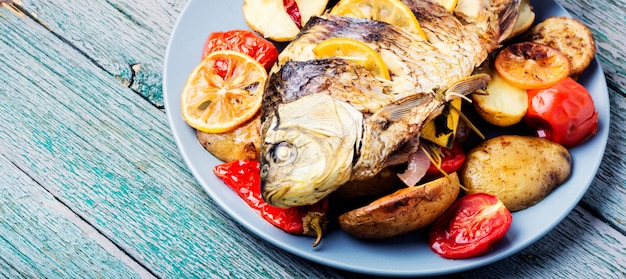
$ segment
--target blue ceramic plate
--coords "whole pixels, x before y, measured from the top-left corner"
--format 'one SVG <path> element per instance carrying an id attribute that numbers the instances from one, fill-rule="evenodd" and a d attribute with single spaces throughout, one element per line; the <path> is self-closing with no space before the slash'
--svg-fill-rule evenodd
<path id="1" fill-rule="evenodd" d="M 242 1 L 220 1 L 190 0 L 178 20 L 170 39 L 165 59 L 164 78 L 163 82 L 165 106 L 173 134 L 182 155 L 198 182 L 214 201 L 235 220 L 243 225 L 251 232 L 282 249 L 309 260 L 343 270 L 376 275 L 397 276 L 421 276 L 447 274 L 471 269 L 486 265 L 512 255 L 541 238 L 565 218 L 585 193 L 593 179 L 603 156 L 608 135 L 609 119 L 609 103 L 605 77 L 597 60 L 593 61 L 580 80 L 591 91 L 599 116 L 598 134 L 588 142 L 571 150 L 574 162 L 572 175 L 568 181 L 553 192 L 544 200 L 530 208 L 513 214 L 513 223 L 505 238 L 490 252 L 482 256 L 465 260 L 445 260 L 429 250 L 424 233 L 416 233 L 386 241 L 371 242 L 354 239 L 340 230 L 329 232 L 317 248 L 311 246 L 312 238 L 289 235 L 272 226 L 247 207 L 239 197 L 212 174 L 212 167 L 220 162 L 203 149 L 197 142 L 194 130 L 187 125 L 181 117 L 180 104 L 180 93 L 188 75 L 198 63 L 205 39 L 212 31 L 224 31 L 232 29 L 248 29 L 241 12 Z M 564 9 L 552 0 L 532 0 L 538 21 L 553 15 L 569 15 Z"/>

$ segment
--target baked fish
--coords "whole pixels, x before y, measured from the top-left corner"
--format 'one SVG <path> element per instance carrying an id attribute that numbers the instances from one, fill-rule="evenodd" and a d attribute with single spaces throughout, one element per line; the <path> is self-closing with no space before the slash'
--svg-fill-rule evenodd
<path id="1" fill-rule="evenodd" d="M 271 77 L 265 92 L 261 132 L 262 136 L 261 151 L 261 188 L 264 199 L 270 204 L 280 207 L 287 207 L 315 203 L 329 194 L 348 181 L 369 179 L 388 166 L 393 154 L 409 141 L 417 137 L 423 124 L 442 110 L 447 99 L 459 94 L 464 95 L 486 87 L 490 77 L 486 74 L 478 74 L 462 80 L 445 91 L 416 93 L 392 102 L 387 94 L 371 89 L 379 82 L 361 66 L 338 59 L 319 59 L 306 61 L 289 61 Z"/>
<path id="2" fill-rule="evenodd" d="M 441 31 L 441 39 L 433 40 L 438 43 L 431 43 L 414 34 L 394 25 L 378 21 L 325 14 L 318 17 L 311 18 L 298 37 L 283 50 L 279 56 L 275 69 L 281 67 L 288 61 L 308 61 L 316 58 L 312 50 L 318 43 L 331 38 L 349 38 L 358 40 L 365 43 L 379 54 L 389 70 L 391 78 L 386 85 L 398 100 L 416 92 L 425 92 L 434 88 L 444 88 L 461 79 L 470 75 L 475 67 L 479 65 L 487 57 L 487 53 L 483 48 L 477 36 L 464 32 L 459 32 L 463 26 L 459 24 L 455 25 L 457 29 L 451 29 L 455 35 Z M 456 37 L 457 45 L 451 45 L 452 37 Z M 451 22 L 455 18 L 450 16 Z M 473 40 L 463 38 L 475 38 Z"/>
<path id="3" fill-rule="evenodd" d="M 413 10 L 426 34 L 426 40 L 397 26 L 378 21 L 337 16 L 327 14 L 310 19 L 297 38 L 284 49 L 272 71 L 263 96 L 261 141 L 261 191 L 264 199 L 273 206 L 282 207 L 300 206 L 317 202 L 348 181 L 369 179 L 396 160 L 392 158 L 404 145 L 418 137 L 421 127 L 429 120 L 438 115 L 449 100 L 484 88 L 490 78 L 485 74 L 471 74 L 485 60 L 492 46 L 485 43 L 483 35 L 464 25 L 458 18 L 438 5 L 428 1 L 402 0 Z M 390 81 L 375 77 L 361 66 L 338 58 L 316 59 L 312 49 L 325 39 L 341 37 L 355 39 L 363 42 L 379 53 L 389 69 Z"/>

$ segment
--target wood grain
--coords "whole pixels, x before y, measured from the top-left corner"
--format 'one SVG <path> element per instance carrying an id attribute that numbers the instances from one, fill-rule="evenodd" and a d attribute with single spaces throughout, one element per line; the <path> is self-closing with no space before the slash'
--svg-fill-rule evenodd
<path id="1" fill-rule="evenodd" d="M 168 39 L 176 20 L 186 1 L 182 0 L 154 1 L 109 1 L 89 0 L 80 2 L 65 0 L 48 0 L 46 1 L 23 1 L 21 7 L 59 38 L 97 65 L 158 107 L 163 107 L 163 100 L 161 87 L 161 74 L 163 67 L 163 58 Z"/>
<path id="2" fill-rule="evenodd" d="M 0 20 L 0 131 L 0 277 L 97 277 L 126 278 L 144 275 L 142 268 L 156 277 L 223 277 L 246 278 L 253 274 L 265 278 L 359 278 L 363 276 L 317 265 L 287 253 L 253 236 L 223 213 L 200 188 L 188 171 L 175 146 L 162 110 L 161 80 L 163 56 L 169 35 L 185 1 L 139 1 L 117 0 L 103 1 L 34 0 L 22 2 L 21 8 L 30 16 L 22 18 L 5 12 Z M 626 9 L 623 1 L 559 0 L 569 11 L 592 29 L 599 47 L 598 56 L 606 72 L 612 108 L 609 144 L 600 171 L 580 205 L 554 230 L 534 244 L 511 257 L 483 268 L 446 277 L 479 278 L 495 277 L 518 278 L 556 278 L 577 277 L 610 278 L 625 277 L 625 244 L 626 154 L 624 126 L 626 114 L 625 28 Z M 120 256 L 94 235 L 102 235 L 128 256 Z M 59 206 L 79 217 L 79 222 L 59 212 Z M 92 227 L 96 234 L 82 232 L 82 222 Z"/>
<path id="3" fill-rule="evenodd" d="M 182 161 L 170 135 L 164 113 L 124 86 L 113 76 L 94 65 L 93 61 L 31 20 L 16 19 L 0 21 L 0 60 L 4 63 L 0 70 L 0 113 L 3 117 L 0 138 L 4 157 L 87 222 L 93 226 L 155 275 L 161 277 L 244 277 L 248 274 L 263 274 L 274 278 L 311 276 L 328 277 L 334 274 L 331 269 L 312 264 L 275 248 L 249 234 L 221 212 L 195 182 Z M 42 232 L 41 237 L 53 237 Z M 265 263 L 251 266 L 250 262 Z M 65 268 L 73 268 L 69 263 Z"/>
<path id="4" fill-rule="evenodd" d="M 605 72 L 609 94 L 611 110 L 611 123 L 609 129 L 609 140 L 601 166 L 587 193 L 583 198 L 581 206 L 589 210 L 601 219 L 607 222 L 624 234 L 626 230 L 626 220 L 623 214 L 626 210 L 626 159 L 626 133 L 624 129 L 626 118 L 624 111 L 626 107 L 626 47 L 626 1 L 605 1 L 601 2 L 586 0 L 581 1 L 567 0 L 558 0 L 574 17 L 587 25 L 592 31 L 598 48 L 597 56 Z"/>
<path id="5" fill-rule="evenodd" d="M 115 255 L 104 249 L 86 230 L 76 226 L 74 221 L 70 220 L 60 212 L 69 212 L 65 206 L 13 164 L 5 156 L 0 156 L 0 170 L 3 174 L 0 179 L 0 269 L 4 278 L 26 277 L 37 278 L 63 277 L 68 278 L 88 277 L 121 278 L 138 278 L 140 274 L 133 270 L 120 259 L 120 255 Z"/>
<path id="6" fill-rule="evenodd" d="M 498 263 L 464 273 L 464 278 L 485 278 L 486 273 L 492 278 L 626 278 L 626 268 L 622 265 L 626 257 L 626 236 L 616 233 L 614 229 L 596 218 L 582 208 L 576 207 L 567 218 L 552 231 L 538 241 L 514 256 L 503 260 Z"/>

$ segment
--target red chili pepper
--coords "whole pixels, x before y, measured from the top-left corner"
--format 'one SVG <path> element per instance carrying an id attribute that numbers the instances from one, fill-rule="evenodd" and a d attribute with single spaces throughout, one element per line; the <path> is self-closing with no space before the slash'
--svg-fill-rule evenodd
<path id="1" fill-rule="evenodd" d="M 327 200 L 325 199 L 313 205 L 308 206 L 285 208 L 280 208 L 274 207 L 266 203 L 263 199 L 260 192 L 260 163 L 252 160 L 239 160 L 232 162 L 216 165 L 213 170 L 214 174 L 239 195 L 254 210 L 268 222 L 290 234 L 302 234 L 316 236 L 313 246 L 317 246 L 321 240 L 322 234 L 327 223 L 326 214 L 328 206 Z"/>
<path id="2" fill-rule="evenodd" d="M 299 29 L 303 28 L 302 27 L 301 20 L 301 14 L 298 6 L 295 0 L 283 0 L 283 5 L 287 13 Z"/>
<path id="3" fill-rule="evenodd" d="M 466 157 L 462 147 L 460 143 L 455 143 L 451 149 L 440 148 L 443 154 L 441 159 L 441 163 L 440 168 L 446 173 L 452 173 L 458 170 L 462 166 L 465 161 Z M 427 175 L 431 176 L 440 175 L 441 173 L 439 169 L 432 162 L 427 171 Z"/>
<path id="4" fill-rule="evenodd" d="M 598 118 L 598 114 L 595 109 L 593 100 L 586 88 L 569 77 L 563 81 L 556 85 L 546 89 L 536 90 L 527 90 L 529 103 L 527 114 L 524 119 L 529 128 L 535 131 L 536 135 L 560 144 L 567 148 L 573 147 L 585 141 L 592 136 L 596 134 Z"/>

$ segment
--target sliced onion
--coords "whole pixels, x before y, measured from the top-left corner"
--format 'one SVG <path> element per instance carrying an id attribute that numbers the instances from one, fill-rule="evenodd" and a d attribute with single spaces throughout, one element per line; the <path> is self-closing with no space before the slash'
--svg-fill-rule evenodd
<path id="1" fill-rule="evenodd" d="M 407 186 L 413 186 L 417 184 L 425 175 L 431 163 L 430 159 L 421 147 L 414 152 L 409 155 L 407 169 L 403 173 L 399 173 L 398 176 Z"/>

